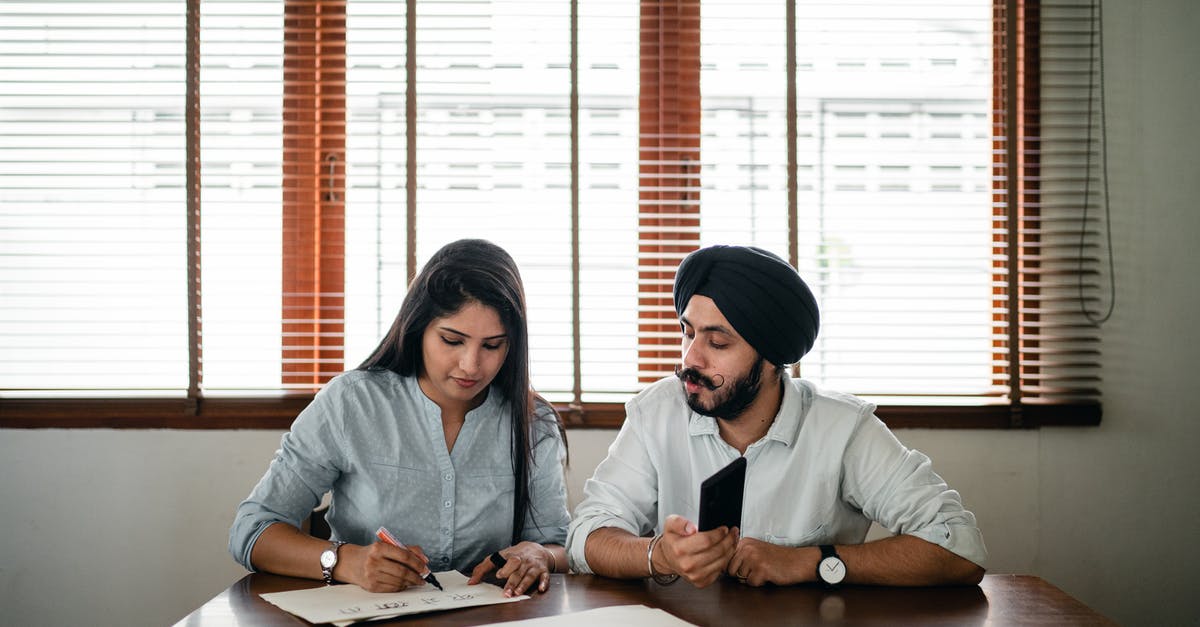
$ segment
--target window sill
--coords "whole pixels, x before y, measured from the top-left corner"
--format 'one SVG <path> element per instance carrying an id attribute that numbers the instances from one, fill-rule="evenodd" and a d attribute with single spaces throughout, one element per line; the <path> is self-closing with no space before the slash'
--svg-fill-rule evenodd
<path id="1" fill-rule="evenodd" d="M 265 398 L 148 399 L 0 399 L 0 428 L 36 429 L 51 428 L 176 429 L 202 430 L 245 429 L 286 430 L 301 410 L 311 402 L 312 396 L 306 394 Z M 1023 404 L 1018 411 L 1006 404 L 957 406 L 880 405 L 876 413 L 890 428 L 985 429 L 1027 429 L 1045 426 L 1095 426 L 1101 424 L 1101 404 L 1080 402 L 1071 404 Z M 618 429 L 624 418 L 623 403 L 585 403 L 580 409 L 556 404 L 568 428 L 599 429 Z"/>

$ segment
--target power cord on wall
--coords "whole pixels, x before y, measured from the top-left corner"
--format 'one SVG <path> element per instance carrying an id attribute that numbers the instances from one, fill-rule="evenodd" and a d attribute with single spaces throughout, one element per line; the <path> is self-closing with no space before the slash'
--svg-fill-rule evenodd
<path id="1" fill-rule="evenodd" d="M 1087 147 L 1086 152 L 1083 203 L 1083 214 L 1080 231 L 1078 262 L 1078 300 L 1081 312 L 1092 325 L 1099 326 L 1110 318 L 1115 307 L 1116 296 L 1110 207 L 1109 203 L 1105 90 L 1103 54 L 1103 17 L 1102 0 L 1093 0 L 1091 7 L 1091 21 L 1093 26 L 1090 38 L 1088 107 L 1087 120 Z M 1103 188 L 1104 221 L 1102 227 L 1106 231 L 1109 274 L 1109 306 L 1103 316 L 1097 316 L 1087 309 L 1084 297 L 1083 261 L 1090 200 L 1091 159 L 1093 108 L 1093 100 L 1099 101 L 1100 117 L 1100 133 L 1101 177 Z M 1093 92 L 1099 77 L 1099 98 L 1093 99 Z M 1099 58 L 1099 70 L 1095 69 Z"/>

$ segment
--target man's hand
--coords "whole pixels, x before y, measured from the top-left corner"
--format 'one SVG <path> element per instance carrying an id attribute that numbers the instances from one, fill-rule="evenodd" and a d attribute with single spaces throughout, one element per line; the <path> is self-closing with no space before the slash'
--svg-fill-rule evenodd
<path id="1" fill-rule="evenodd" d="M 695 524 L 677 515 L 671 515 L 665 520 L 662 538 L 656 545 L 652 556 L 655 574 L 678 574 L 697 587 L 706 587 L 715 581 L 725 569 L 731 558 L 737 545 L 739 531 L 724 526 L 705 532 L 699 532 Z"/>
<path id="2" fill-rule="evenodd" d="M 753 586 L 761 586 L 767 583 L 779 585 L 789 585 L 815 579 L 815 563 L 809 565 L 809 561 L 800 558 L 798 549 L 776 545 L 752 538 L 741 538 L 725 571 L 740 581 Z"/>

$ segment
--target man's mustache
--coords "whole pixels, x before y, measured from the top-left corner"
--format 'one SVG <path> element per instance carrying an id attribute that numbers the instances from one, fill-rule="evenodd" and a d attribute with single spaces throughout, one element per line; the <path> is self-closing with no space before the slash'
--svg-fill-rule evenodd
<path id="1" fill-rule="evenodd" d="M 711 378 L 704 375 L 694 368 L 688 368 L 684 369 L 677 365 L 675 365 L 674 375 L 684 382 L 689 382 L 703 387 L 710 391 L 714 391 L 723 386 L 724 382 L 724 378 L 721 374 L 714 375 L 721 380 L 715 381 Z"/>

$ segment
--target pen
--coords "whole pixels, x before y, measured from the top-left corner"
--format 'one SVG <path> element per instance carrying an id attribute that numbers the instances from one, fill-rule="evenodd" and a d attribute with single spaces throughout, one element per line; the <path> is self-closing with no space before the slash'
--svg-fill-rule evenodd
<path id="1" fill-rule="evenodd" d="M 381 526 L 375 533 L 380 540 L 399 548 L 406 549 L 407 547 L 396 539 L 386 528 Z M 420 575 L 424 580 L 438 589 L 444 591 L 444 589 L 430 570 L 426 566 Z"/>

